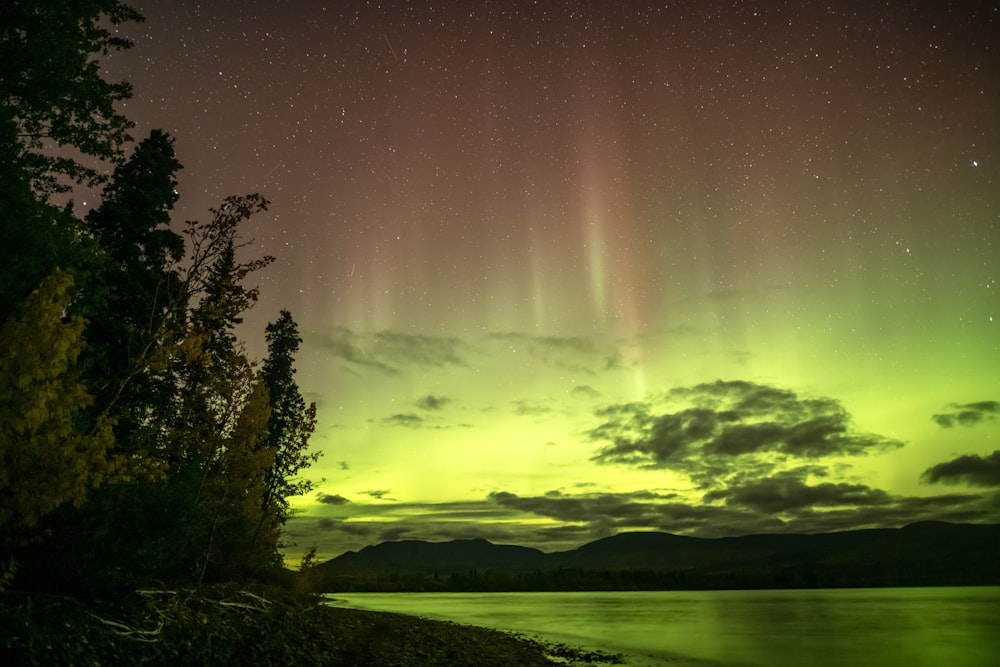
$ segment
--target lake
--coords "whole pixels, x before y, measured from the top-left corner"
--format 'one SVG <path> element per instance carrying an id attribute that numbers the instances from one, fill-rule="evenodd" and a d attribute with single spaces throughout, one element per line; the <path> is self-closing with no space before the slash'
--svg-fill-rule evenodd
<path id="1" fill-rule="evenodd" d="M 404 613 L 514 631 L 580 647 L 624 653 L 633 666 L 806 667 L 923 667 L 995 667 L 1000 664 L 1000 587 L 964 587 L 960 588 L 922 588 L 645 592 L 467 593 L 357 593 L 328 595 L 339 606 Z"/>

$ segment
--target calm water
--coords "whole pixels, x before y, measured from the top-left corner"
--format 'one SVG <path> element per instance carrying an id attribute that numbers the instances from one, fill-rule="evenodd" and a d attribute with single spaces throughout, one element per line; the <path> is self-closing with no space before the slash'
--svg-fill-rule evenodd
<path id="1" fill-rule="evenodd" d="M 995 667 L 1000 665 L 1000 587 L 757 591 L 714 591 L 650 592 L 337 594 L 330 596 L 341 606 L 405 613 L 521 632 L 578 646 L 625 653 L 631 665 L 783 667 L 922 667 Z"/>

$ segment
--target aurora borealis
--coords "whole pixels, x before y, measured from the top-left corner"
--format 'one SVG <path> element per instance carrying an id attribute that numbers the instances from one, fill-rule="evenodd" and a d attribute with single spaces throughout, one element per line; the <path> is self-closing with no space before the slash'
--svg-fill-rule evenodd
<path id="1" fill-rule="evenodd" d="M 656 530 L 704 536 L 896 526 L 920 520 L 1000 522 L 1000 90 L 997 3 L 745 2 L 243 2 L 135 1 L 147 21 L 123 28 L 137 45 L 104 61 L 109 77 L 130 79 L 136 94 L 125 108 L 139 137 L 158 126 L 173 134 L 183 170 L 176 221 L 202 217 L 226 195 L 261 192 L 273 205 L 245 231 L 254 252 L 279 258 L 256 278 L 262 298 L 245 323 L 250 345 L 263 347 L 263 324 L 288 307 L 304 335 L 297 376 L 306 399 L 317 401 L 320 492 L 298 502 L 289 559 L 315 543 L 322 558 L 388 539 L 478 537 L 554 550 L 624 530 Z"/>

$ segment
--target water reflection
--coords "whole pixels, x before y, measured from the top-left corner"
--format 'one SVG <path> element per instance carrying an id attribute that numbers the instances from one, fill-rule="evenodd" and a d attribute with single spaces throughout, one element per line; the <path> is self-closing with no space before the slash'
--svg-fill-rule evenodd
<path id="1" fill-rule="evenodd" d="M 522 593 L 455 594 L 366 594 L 334 595 L 341 605 L 414 614 L 541 635 L 552 640 L 628 653 L 635 665 L 690 664 L 763 667 L 920 666 L 954 665 L 968 667 L 995 667 L 1000 655 L 1000 587 L 969 588 L 850 589 L 838 590 Z"/>

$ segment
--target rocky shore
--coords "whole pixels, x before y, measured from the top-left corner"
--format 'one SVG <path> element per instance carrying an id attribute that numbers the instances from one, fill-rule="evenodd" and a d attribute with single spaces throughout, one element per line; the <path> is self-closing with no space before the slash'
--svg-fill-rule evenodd
<path id="1" fill-rule="evenodd" d="M 269 589 L 252 591 L 228 587 L 197 590 L 144 590 L 113 601 L 103 600 L 81 601 L 70 597 L 0 592 L 0 665 L 234 665 L 247 666 L 298 665 L 344 667 L 467 667 L 528 667 L 558 665 L 603 665 L 621 663 L 619 656 L 585 651 L 484 628 L 395 614 L 332 607 L 311 599 Z"/>
<path id="2" fill-rule="evenodd" d="M 414 665 L 523 667 L 594 664 L 616 664 L 621 661 L 614 655 L 582 651 L 568 646 L 547 644 L 521 636 L 490 629 L 382 612 L 371 612 L 333 607 L 325 611 L 337 627 L 337 645 L 346 651 L 342 653 L 347 660 L 335 664 L 352 665 Z"/>

